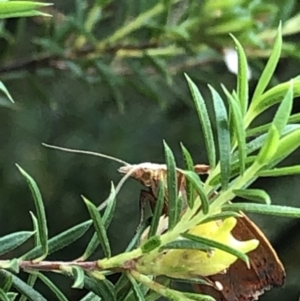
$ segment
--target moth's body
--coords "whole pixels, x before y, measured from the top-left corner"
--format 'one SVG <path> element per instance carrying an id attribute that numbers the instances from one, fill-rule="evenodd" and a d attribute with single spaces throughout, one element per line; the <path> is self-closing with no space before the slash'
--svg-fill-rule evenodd
<path id="1" fill-rule="evenodd" d="M 212 296 L 218 301 L 248 301 L 257 300 L 258 296 L 271 287 L 277 287 L 283 285 L 285 274 L 284 269 L 276 253 L 265 236 L 259 229 L 248 217 L 241 213 L 241 217 L 237 219 L 237 223 L 232 232 L 233 236 L 237 239 L 244 241 L 254 239 L 259 240 L 259 246 L 254 250 L 247 254 L 250 260 L 250 269 L 248 269 L 245 263 L 239 259 L 234 262 L 227 270 L 226 273 L 220 273 L 206 277 L 213 285 L 211 286 L 194 284 L 194 289 L 199 292 Z M 119 170 L 119 172 L 130 175 L 145 186 L 149 188 L 149 193 L 153 198 L 151 206 L 154 208 L 159 182 L 166 183 L 167 172 L 167 168 L 165 164 L 141 163 L 142 164 L 122 166 Z M 185 194 L 185 179 L 180 169 L 177 169 L 177 181 L 179 193 Z M 198 174 L 205 174 L 209 172 L 209 166 L 200 164 L 194 166 L 194 171 Z M 163 211 L 164 215 L 168 213 L 168 200 L 166 194 L 165 201 L 165 205 Z"/>

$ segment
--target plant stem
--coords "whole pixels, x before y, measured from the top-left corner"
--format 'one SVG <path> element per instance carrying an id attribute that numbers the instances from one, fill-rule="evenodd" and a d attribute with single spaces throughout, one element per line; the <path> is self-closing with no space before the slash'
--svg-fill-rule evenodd
<path id="1" fill-rule="evenodd" d="M 42 261 L 38 262 L 30 261 L 19 261 L 19 268 L 25 270 L 41 270 L 45 271 L 62 270 L 62 267 L 68 267 L 77 266 L 87 271 L 95 270 L 99 270 L 99 266 L 97 265 L 97 261 L 87 261 L 83 262 L 77 261 Z M 5 268 L 9 266 L 10 261 L 8 260 L 1 260 L 0 263 L 0 268 Z"/>

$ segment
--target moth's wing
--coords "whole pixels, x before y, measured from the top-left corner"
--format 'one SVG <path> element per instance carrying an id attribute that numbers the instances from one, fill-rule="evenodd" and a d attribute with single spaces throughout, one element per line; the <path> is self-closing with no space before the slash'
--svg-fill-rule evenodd
<path id="1" fill-rule="evenodd" d="M 285 277 L 285 272 L 282 264 L 276 253 L 265 236 L 260 230 L 247 216 L 244 215 L 238 219 L 237 224 L 232 232 L 234 237 L 242 241 L 252 239 L 254 238 L 259 240 L 259 246 L 253 251 L 248 253 L 251 268 L 249 270 L 243 261 L 238 260 L 232 265 L 229 268 L 225 274 L 219 274 L 208 277 L 209 281 L 220 283 L 223 288 L 222 290 L 218 290 L 211 286 L 199 285 L 193 285 L 196 292 L 210 295 L 218 301 L 248 301 L 257 300 L 258 296 L 264 293 L 265 290 L 283 285 Z"/>

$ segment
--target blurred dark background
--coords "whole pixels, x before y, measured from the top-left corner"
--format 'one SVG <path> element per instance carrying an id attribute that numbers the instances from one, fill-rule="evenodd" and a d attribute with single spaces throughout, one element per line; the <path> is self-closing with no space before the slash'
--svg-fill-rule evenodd
<path id="1" fill-rule="evenodd" d="M 73 148 L 97 151 L 117 157 L 131 163 L 150 162 L 164 163 L 162 140 L 166 140 L 176 155 L 178 165 L 182 164 L 179 143 L 183 142 L 193 155 L 195 162 L 203 163 L 207 162 L 201 131 L 184 76 L 184 71 L 196 82 L 207 101 L 207 105 L 211 109 L 207 83 L 218 89 L 221 82 L 230 90 L 235 88 L 235 75 L 229 72 L 223 60 L 223 49 L 233 47 L 229 32 L 233 33 L 245 47 L 252 70 L 250 84 L 252 91 L 267 59 L 279 21 L 286 22 L 293 21 L 290 31 L 284 37 L 283 56 L 271 85 L 285 81 L 299 74 L 299 2 L 288 0 L 281 4 L 270 1 L 206 1 L 139 1 L 135 0 L 117 1 L 58 1 L 46 12 L 53 14 L 53 18 L 10 19 L 1 22 L 0 55 L 0 77 L 11 93 L 16 103 L 11 105 L 1 93 L 0 100 L 0 137 L 1 145 L 0 168 L 1 185 L 0 194 L 0 235 L 32 228 L 29 211 L 34 209 L 33 202 L 26 183 L 14 164 L 18 163 L 35 178 L 43 195 L 47 213 L 50 237 L 88 218 L 87 210 L 80 197 L 81 193 L 99 205 L 109 195 L 110 181 L 118 182 L 121 177 L 117 171 L 119 164 L 108 160 L 94 157 L 60 152 L 42 147 L 42 142 Z M 285 286 L 265 294 L 260 300 L 298 300 L 300 292 L 299 282 L 300 222 L 293 219 L 253 216 L 271 241 L 287 269 L 287 280 Z M 139 220 L 139 192 L 142 186 L 130 179 L 119 193 L 116 213 L 108 233 L 114 254 L 122 252 L 132 237 Z M 273 203 L 299 207 L 300 181 L 299 175 L 281 178 L 264 178 L 255 182 L 252 186 L 263 188 L 271 195 Z M 71 260 L 81 255 L 92 233 L 90 233 L 70 247 L 51 255 L 51 259 Z M 154 13 L 151 18 L 144 19 L 135 30 L 106 41 L 119 29 L 151 9 Z M 78 290 L 68 291 L 69 284 L 62 276 L 56 279 L 73 300 L 78 300 L 82 293 Z M 270 120 L 274 113 L 273 107 L 253 124 L 259 124 Z M 296 152 L 283 164 L 299 164 L 300 152 Z M 167 3 L 162 13 L 157 13 L 163 3 Z M 299 105 L 295 101 L 294 112 L 299 112 Z M 102 256 L 100 249 L 94 258 Z"/>

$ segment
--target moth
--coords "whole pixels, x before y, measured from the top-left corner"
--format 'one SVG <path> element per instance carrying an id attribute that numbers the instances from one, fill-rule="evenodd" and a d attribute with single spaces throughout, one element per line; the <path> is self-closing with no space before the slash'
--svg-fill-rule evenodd
<path id="1" fill-rule="evenodd" d="M 227 269 L 226 273 L 221 273 L 207 277 L 208 282 L 214 285 L 207 285 L 193 284 L 194 291 L 212 296 L 218 301 L 248 301 L 257 300 L 259 296 L 272 287 L 279 287 L 283 285 L 285 277 L 285 272 L 282 264 L 275 251 L 266 237 L 256 225 L 245 214 L 241 213 L 241 216 L 237 218 L 237 223 L 232 232 L 233 236 L 237 239 L 243 241 L 253 239 L 259 240 L 259 246 L 254 250 L 247 254 L 250 262 L 250 267 L 249 269 L 243 261 L 239 259 Z M 148 188 L 141 192 L 142 208 L 144 205 L 144 201 L 147 197 L 153 210 L 155 203 L 157 197 L 158 183 L 166 179 L 167 173 L 166 165 L 162 164 L 144 163 L 136 165 L 127 165 L 119 168 L 119 172 L 123 174 L 128 174 Z M 185 178 L 181 172 L 177 170 L 177 176 L 178 188 L 181 192 L 185 192 Z M 198 174 L 205 174 L 209 172 L 209 166 L 200 164 L 194 166 L 194 171 Z M 168 209 L 168 200 L 165 198 L 163 213 L 167 215 Z"/>
<path id="2" fill-rule="evenodd" d="M 235 238 L 243 241 L 255 238 L 259 241 L 259 246 L 254 250 L 247 254 L 250 262 L 250 269 L 239 259 L 229 267 L 225 273 L 221 273 L 207 277 L 209 282 L 215 284 L 211 286 L 195 284 L 193 285 L 196 292 L 202 293 L 212 296 L 218 301 L 250 301 L 257 300 L 259 296 L 272 287 L 279 287 L 283 285 L 285 277 L 285 272 L 282 264 L 275 251 L 268 240 L 258 227 L 245 215 L 241 212 L 241 217 L 237 217 L 237 223 L 232 233 Z M 160 181 L 166 179 L 167 170 L 166 165 L 162 164 L 144 163 L 132 165 L 122 160 L 107 155 L 86 151 L 71 149 L 45 144 L 44 146 L 64 151 L 98 156 L 113 160 L 124 165 L 119 168 L 119 172 L 127 175 L 123 178 L 132 177 L 148 188 L 141 193 L 142 198 L 149 198 L 151 207 L 154 208 Z M 183 193 L 185 192 L 185 179 L 182 173 L 178 169 L 177 174 L 178 189 Z M 209 166 L 200 164 L 194 166 L 194 171 L 198 174 L 205 174 L 209 172 Z M 165 198 L 163 213 L 167 214 L 168 210 L 168 200 Z M 100 210 L 106 206 L 108 202 L 105 202 L 97 208 Z"/>

